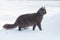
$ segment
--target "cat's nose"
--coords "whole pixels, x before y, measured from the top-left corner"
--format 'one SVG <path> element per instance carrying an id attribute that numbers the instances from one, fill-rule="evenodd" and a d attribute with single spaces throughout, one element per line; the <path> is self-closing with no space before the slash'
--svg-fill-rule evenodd
<path id="1" fill-rule="evenodd" d="M 44 11 L 44 15 L 45 14 L 48 12 Z"/>

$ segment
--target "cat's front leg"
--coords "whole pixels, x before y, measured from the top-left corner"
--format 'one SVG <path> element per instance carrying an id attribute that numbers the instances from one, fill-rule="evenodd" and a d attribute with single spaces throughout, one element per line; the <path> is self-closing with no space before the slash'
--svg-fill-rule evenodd
<path id="1" fill-rule="evenodd" d="M 40 30 L 42 30 L 41 25 L 41 23 L 38 23 L 37 25 Z"/>
<path id="2" fill-rule="evenodd" d="M 35 24 L 33 27 L 33 30 L 35 30 L 36 26 Z"/>

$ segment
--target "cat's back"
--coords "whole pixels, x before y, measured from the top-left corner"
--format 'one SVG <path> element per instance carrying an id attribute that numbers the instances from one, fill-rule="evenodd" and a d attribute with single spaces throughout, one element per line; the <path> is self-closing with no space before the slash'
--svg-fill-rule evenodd
<path id="1" fill-rule="evenodd" d="M 35 17 L 35 13 L 31 14 L 27 14 L 19 16 L 18 19 L 20 19 L 24 18 L 24 19 L 28 18 L 29 19 Z"/>

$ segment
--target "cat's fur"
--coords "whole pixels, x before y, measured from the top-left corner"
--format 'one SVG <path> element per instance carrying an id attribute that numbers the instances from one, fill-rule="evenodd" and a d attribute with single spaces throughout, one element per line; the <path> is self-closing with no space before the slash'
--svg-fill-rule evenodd
<path id="1" fill-rule="evenodd" d="M 28 14 L 27 14 L 19 16 L 14 24 L 6 24 L 2 27 L 6 29 L 11 29 L 17 27 L 18 25 L 19 29 L 20 32 L 21 28 L 30 27 L 28 26 L 33 26 L 33 30 L 35 30 L 36 24 L 40 30 L 42 30 L 41 26 L 41 22 L 43 18 L 43 17 L 46 13 L 46 9 L 43 7 L 42 7 L 36 12 L 38 13 Z"/>

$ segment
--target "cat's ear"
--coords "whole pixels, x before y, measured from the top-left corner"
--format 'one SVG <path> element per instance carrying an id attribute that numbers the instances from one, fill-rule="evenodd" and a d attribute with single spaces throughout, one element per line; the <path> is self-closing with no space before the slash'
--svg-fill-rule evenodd
<path id="1" fill-rule="evenodd" d="M 42 7 L 45 8 L 45 7 L 46 6 Z"/>
<path id="2" fill-rule="evenodd" d="M 42 8 L 45 9 L 45 5 L 44 7 L 39 8 L 42 9 Z"/>
<path id="3" fill-rule="evenodd" d="M 45 9 L 45 6 L 41 7 Z"/>

